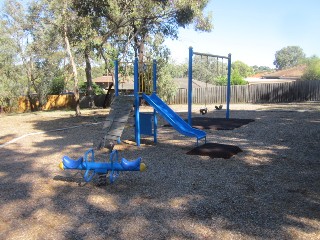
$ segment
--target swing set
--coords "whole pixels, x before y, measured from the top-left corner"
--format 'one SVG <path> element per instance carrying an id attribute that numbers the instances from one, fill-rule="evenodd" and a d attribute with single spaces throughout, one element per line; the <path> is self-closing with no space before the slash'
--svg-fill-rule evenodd
<path id="1" fill-rule="evenodd" d="M 227 60 L 227 83 L 226 106 L 226 119 L 230 119 L 230 100 L 231 86 L 230 88 L 231 82 L 231 54 L 228 54 L 228 56 L 223 56 L 204 53 L 194 52 L 192 46 L 189 49 L 189 56 L 188 79 L 188 122 L 190 126 L 192 123 L 192 99 L 193 101 L 192 92 L 193 66 L 193 56 L 200 56 L 200 61 L 212 70 L 212 75 L 217 78 L 222 77 L 226 74 L 226 68 L 224 60 Z M 207 95 L 208 89 L 207 87 L 208 79 L 204 79 L 206 83 L 205 98 L 205 106 L 200 109 L 200 114 L 206 114 L 208 110 L 207 107 Z M 216 109 L 221 110 L 222 106 L 221 104 L 218 108 L 216 105 Z M 206 62 L 203 61 L 205 58 Z"/>

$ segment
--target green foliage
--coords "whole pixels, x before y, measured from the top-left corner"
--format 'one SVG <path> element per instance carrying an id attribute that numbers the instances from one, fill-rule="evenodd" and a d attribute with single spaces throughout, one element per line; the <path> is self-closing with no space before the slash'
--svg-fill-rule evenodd
<path id="1" fill-rule="evenodd" d="M 52 80 L 49 92 L 48 93 L 48 94 L 53 95 L 58 95 L 62 93 L 65 88 L 65 81 L 63 76 L 59 76 L 61 77 L 56 77 Z"/>
<path id="2" fill-rule="evenodd" d="M 98 85 L 95 83 L 93 83 L 92 86 L 93 91 L 94 95 L 99 95 L 104 94 L 104 92 L 102 88 Z M 86 95 L 87 95 L 87 83 L 85 82 L 81 82 L 80 81 L 79 86 L 80 93 L 82 93 Z"/>
<path id="3" fill-rule="evenodd" d="M 173 78 L 171 74 L 172 68 L 171 70 L 172 65 L 165 63 L 164 62 L 158 71 L 158 78 L 157 87 L 157 91 L 160 97 L 165 101 L 167 101 L 175 95 L 177 91 L 177 87 L 173 81 Z"/>
<path id="4" fill-rule="evenodd" d="M 226 78 L 227 76 L 227 63 L 222 61 L 221 60 L 214 57 L 209 57 L 196 55 L 194 58 L 193 65 L 193 77 L 194 79 L 208 83 L 214 84 L 221 85 L 223 81 L 222 79 Z"/>
<path id="5" fill-rule="evenodd" d="M 168 63 L 170 72 L 170 75 L 174 78 L 183 78 L 188 76 L 188 65 L 186 64 L 174 64 L 173 62 L 169 62 L 171 63 Z"/>
<path id="6" fill-rule="evenodd" d="M 189 1 L 185 0 L 173 1 L 161 1 L 139 0 L 125 1 L 127 0 L 109 0 L 105 1 L 95 0 L 73 0 L 73 6 L 80 16 L 91 16 L 95 21 L 99 18 L 104 19 L 110 19 L 109 28 L 115 28 L 112 30 L 119 30 L 119 28 L 127 27 L 124 23 L 130 23 L 131 27 L 139 29 L 142 35 L 146 35 L 142 32 L 158 33 L 160 32 L 167 36 L 176 37 L 177 33 L 178 27 L 185 27 L 188 25 L 193 24 L 196 29 L 204 31 L 209 31 L 212 29 L 211 18 L 211 13 L 205 15 L 203 11 L 209 0 Z"/>
<path id="7" fill-rule="evenodd" d="M 18 1 L 14 0 L 10 1 L 6 1 L 4 7 L 4 15 L 3 19 L 6 29 L 6 34 L 10 36 L 14 45 L 16 58 L 12 62 L 13 67 L 21 66 L 20 78 L 24 79 L 24 91 L 22 95 L 26 94 L 31 102 L 36 102 L 33 100 L 38 99 L 40 109 L 45 102 L 47 93 L 50 90 L 51 82 L 60 71 L 59 67 L 61 62 L 62 62 L 61 47 L 57 38 L 56 29 L 46 21 L 42 6 L 42 2 L 32 1 L 26 6 Z M 16 81 L 17 79 L 10 76 L 10 81 Z M 32 110 L 36 110 L 37 106 L 32 106 Z"/>
<path id="8" fill-rule="evenodd" d="M 201 61 L 194 64 L 193 69 L 193 78 L 200 81 L 207 83 L 214 83 L 215 77 L 216 77 L 212 68 L 212 66 L 210 63 L 210 62 L 205 61 Z"/>
<path id="9" fill-rule="evenodd" d="M 284 69 L 296 66 L 302 62 L 304 59 L 305 61 L 305 53 L 304 53 L 302 48 L 298 46 L 290 46 L 283 48 L 275 53 L 275 59 L 273 64 L 275 65 L 278 70 Z"/>
<path id="10" fill-rule="evenodd" d="M 246 82 L 240 72 L 236 69 L 234 69 L 231 74 L 231 85 L 245 85 L 247 84 L 247 80 Z"/>
<path id="11" fill-rule="evenodd" d="M 6 75 L 0 74 L 0 106 L 4 107 L 11 110 L 17 108 L 18 101 L 18 97 L 21 96 L 22 91 L 21 90 L 23 89 L 21 83 L 19 83 L 19 79 L 17 75 L 17 81 L 14 81 L 7 77 Z"/>
<path id="12" fill-rule="evenodd" d="M 253 68 L 247 65 L 241 61 L 236 61 L 232 63 L 232 67 L 233 71 L 237 71 L 239 73 L 241 77 L 246 78 L 249 76 L 253 75 L 254 71 Z"/>
<path id="13" fill-rule="evenodd" d="M 226 86 L 227 84 L 227 76 L 219 76 L 215 78 L 215 84 L 221 86 Z"/>
<path id="14" fill-rule="evenodd" d="M 232 70 L 231 77 L 230 81 L 231 85 L 246 85 L 247 83 L 241 75 L 237 69 L 233 69 L 235 70 Z M 227 76 L 220 76 L 215 79 L 215 83 L 216 85 L 225 86 L 227 85 Z"/>
<path id="15" fill-rule="evenodd" d="M 3 21 L 0 21 L 0 106 L 4 107 L 9 110 L 17 108 L 18 97 L 24 94 L 27 87 L 27 80 L 23 77 L 24 73 L 21 64 L 15 64 L 19 59 L 17 54 L 18 50 L 15 40 L 11 35 L 12 31 L 8 29 L 7 23 L 3 18 Z M 18 32 L 15 33 L 18 34 Z"/>
<path id="16" fill-rule="evenodd" d="M 227 62 L 224 62 L 214 57 L 199 56 L 195 56 L 194 60 L 193 71 L 193 78 L 204 82 L 213 84 L 218 85 L 227 85 L 227 76 L 228 70 Z M 237 61 L 233 63 L 231 71 L 231 85 L 243 85 L 248 83 L 243 79 L 253 73 L 253 69 L 240 61 Z"/>
<path id="17" fill-rule="evenodd" d="M 92 67 L 92 77 L 93 79 L 104 75 L 106 74 L 105 69 L 105 65 L 104 67 L 102 63 L 100 66 L 96 66 Z"/>
<path id="18" fill-rule="evenodd" d="M 254 73 L 258 73 L 269 72 L 273 71 L 273 69 L 267 66 L 259 66 L 256 65 L 252 66 L 252 67 L 254 71 Z"/>
<path id="19" fill-rule="evenodd" d="M 171 74 L 173 77 L 182 78 L 187 77 L 188 75 L 188 64 L 184 63 L 186 64 L 178 64 L 180 65 L 171 64 L 173 65 Z"/>
<path id="20" fill-rule="evenodd" d="M 304 80 L 320 80 L 320 59 L 316 57 L 312 58 L 307 61 L 307 68 L 303 75 L 302 75 L 301 79 Z"/>

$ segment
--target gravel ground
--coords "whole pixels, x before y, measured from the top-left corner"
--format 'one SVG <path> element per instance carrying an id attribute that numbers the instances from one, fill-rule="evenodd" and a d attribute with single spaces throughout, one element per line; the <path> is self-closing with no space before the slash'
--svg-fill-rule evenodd
<path id="1" fill-rule="evenodd" d="M 185 154 L 195 146 L 196 140 L 182 136 L 171 128 L 161 127 L 165 122 L 159 117 L 158 144 L 154 144 L 151 137 L 143 138 L 140 148 L 134 145 L 133 127 L 127 127 L 122 136 L 123 143 L 116 146 L 121 156 L 131 160 L 141 156 L 147 167 L 147 172 L 122 172 L 114 184 L 101 187 L 96 186 L 96 182 L 85 184 L 81 181 L 82 175 L 75 171 L 62 171 L 57 167 L 64 154 L 77 159 L 90 147 L 101 132 L 103 120 L 108 113 L 107 109 L 83 110 L 81 117 L 74 117 L 74 111 L 60 111 L 5 115 L 0 115 L 1 128 L 0 135 L 0 239 L 263 239 L 320 239 L 320 102 L 309 103 L 256 105 L 257 104 L 231 105 L 231 117 L 255 119 L 252 123 L 230 131 L 207 130 L 207 141 L 238 146 L 244 151 L 228 159 L 212 158 Z M 224 117 L 223 111 L 213 111 L 214 106 L 209 106 L 209 113 L 204 117 Z M 186 117 L 187 106 L 172 106 L 182 117 Z M 97 159 L 104 159 L 107 154 L 97 151 Z M 198 116 L 199 106 L 193 106 L 194 116 Z M 143 111 L 151 111 L 148 107 Z"/>

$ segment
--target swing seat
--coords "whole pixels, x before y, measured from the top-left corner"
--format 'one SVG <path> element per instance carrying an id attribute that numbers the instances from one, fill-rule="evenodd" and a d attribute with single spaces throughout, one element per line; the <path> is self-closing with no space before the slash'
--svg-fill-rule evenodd
<path id="1" fill-rule="evenodd" d="M 221 110 L 223 106 L 223 105 L 218 106 L 220 107 L 216 106 L 215 107 L 216 110 Z"/>
<path id="2" fill-rule="evenodd" d="M 206 108 L 201 108 L 200 111 L 201 114 L 203 115 L 207 113 L 208 109 L 205 107 Z"/>

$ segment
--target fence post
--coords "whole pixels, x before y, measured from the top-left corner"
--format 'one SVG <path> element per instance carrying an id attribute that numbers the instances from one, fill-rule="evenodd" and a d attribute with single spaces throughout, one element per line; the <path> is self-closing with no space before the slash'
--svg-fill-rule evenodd
<path id="1" fill-rule="evenodd" d="M 231 55 L 229 52 L 228 57 L 228 77 L 227 92 L 227 96 L 226 100 L 227 104 L 226 117 L 226 119 L 229 119 L 230 115 L 230 101 L 231 85 L 230 87 L 231 83 Z"/>

